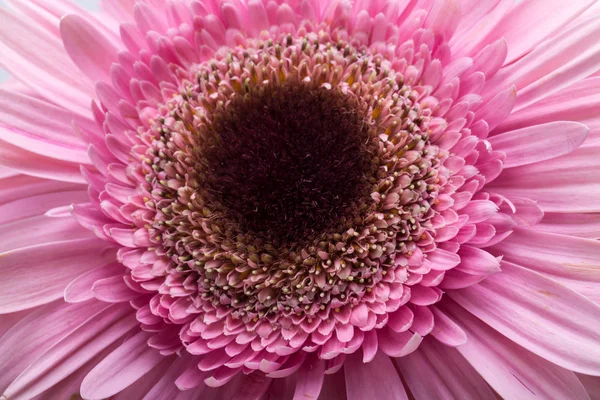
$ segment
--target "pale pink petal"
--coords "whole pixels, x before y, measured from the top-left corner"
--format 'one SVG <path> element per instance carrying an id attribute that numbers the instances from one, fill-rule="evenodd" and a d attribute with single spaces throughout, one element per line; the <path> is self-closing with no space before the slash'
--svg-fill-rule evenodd
<path id="1" fill-rule="evenodd" d="M 540 224 L 532 226 L 532 229 L 545 232 L 559 234 L 567 236 L 574 236 L 592 239 L 600 239 L 600 214 L 574 214 L 552 213 L 546 213 Z"/>
<path id="2" fill-rule="evenodd" d="M 451 316 L 467 332 L 468 342 L 456 348 L 462 355 L 502 398 L 509 399 L 531 399 L 548 398 L 571 399 L 587 399 L 587 394 L 572 372 L 558 366 L 528 351 L 479 320 L 455 303 L 449 302 L 444 304 L 443 311 Z"/>
<path id="3" fill-rule="evenodd" d="M 567 5 L 561 0 L 530 0 L 528 1 L 516 2 L 511 11 L 507 13 L 502 21 L 486 39 L 493 40 L 503 37 L 507 40 L 509 50 L 507 64 L 528 52 L 538 44 L 560 30 L 594 3 L 594 0 L 575 0 Z"/>
<path id="4" fill-rule="evenodd" d="M 514 85 L 496 94 L 480 108 L 475 115 L 476 120 L 482 120 L 486 122 L 490 131 L 492 130 L 506 119 L 510 114 L 514 106 L 517 99 L 517 91 Z"/>
<path id="5" fill-rule="evenodd" d="M 9 202 L 0 206 L 0 223 L 5 224 L 16 222 L 23 219 L 44 215 L 50 209 L 62 206 L 67 206 L 73 203 L 84 202 L 88 200 L 88 195 L 86 191 L 80 190 L 75 191 L 59 191 L 24 197 Z"/>
<path id="6" fill-rule="evenodd" d="M 600 120 L 598 117 L 598 110 L 600 107 L 600 77 L 592 77 L 576 83 L 558 92 L 547 97 L 541 101 L 512 114 L 496 129 L 494 133 L 499 133 L 542 124 L 559 121 L 573 121 L 581 123 L 585 125 L 592 130 L 600 128 Z"/>
<path id="7" fill-rule="evenodd" d="M 93 87 L 85 81 L 64 50 L 60 41 L 49 33 L 36 26 L 33 22 L 9 12 L 3 6 L 0 10 L 0 18 L 3 22 L 0 28 L 0 56 L 4 68 L 23 83 L 33 89 L 47 100 L 64 107 L 72 112 L 84 116 L 91 115 L 89 105 L 93 95 Z"/>
<path id="8" fill-rule="evenodd" d="M 600 303 L 600 270 L 598 266 L 598 254 L 600 254 L 600 242 L 596 240 L 585 239 L 535 231 L 523 230 L 516 230 L 512 235 L 494 247 L 495 252 L 503 255 L 505 261 L 509 261 L 545 275 L 563 284 L 596 302 Z"/>
<path id="9" fill-rule="evenodd" d="M 306 362 L 296 374 L 297 379 L 296 382 L 296 386 L 293 399 L 296 400 L 302 400 L 308 398 L 316 398 L 318 397 L 322 387 L 324 378 L 324 373 L 325 361 L 320 360 L 314 363 Z"/>
<path id="10" fill-rule="evenodd" d="M 53 242 L 74 240 L 93 237 L 90 231 L 84 228 L 76 221 L 71 217 L 52 218 L 41 215 L 26 218 L 6 224 L 0 225 L 0 253 L 15 249 L 31 246 L 33 244 L 41 244 Z M 0 213 L 2 213 L 3 206 L 0 206 Z"/>
<path id="11" fill-rule="evenodd" d="M 532 126 L 508 132 L 494 136 L 488 140 L 492 145 L 493 149 L 506 153 L 506 159 L 504 163 L 504 168 L 514 167 L 547 160 L 567 154 L 581 146 L 587 137 L 589 128 L 582 124 L 574 122 L 553 122 L 551 123 Z"/>
<path id="12" fill-rule="evenodd" d="M 101 252 L 106 246 L 105 242 L 95 239 L 83 239 L 52 243 L 28 247 L 0 254 L 0 313 L 5 313 L 17 311 L 48 303 L 63 297 L 63 291 L 72 279 L 89 269 L 104 263 L 114 255 L 107 253 L 102 256 Z"/>
<path id="13" fill-rule="evenodd" d="M 459 56 L 472 55 L 483 49 L 489 43 L 493 42 L 501 37 L 494 39 L 487 39 L 494 30 L 502 21 L 512 4 L 511 0 L 494 0 L 492 1 L 480 2 L 475 6 L 468 8 L 462 8 L 467 12 L 480 9 L 480 13 L 472 12 L 470 17 L 465 21 L 464 28 L 462 20 L 458 32 L 452 39 L 450 43 L 453 53 Z M 502 65 L 507 55 L 506 51 L 497 55 Z"/>
<path id="14" fill-rule="evenodd" d="M 484 98 L 491 98 L 497 91 L 508 85 L 514 84 L 519 93 L 515 107 L 515 112 L 590 75 L 598 70 L 598 62 L 600 58 L 600 44 L 593 38 L 600 33 L 600 25 L 597 20 L 592 19 L 568 30 L 541 45 L 527 55 L 510 65 L 502 69 L 493 79 L 489 81 L 484 90 Z M 548 10 L 552 10 L 547 6 L 542 8 Z M 509 41 L 509 59 L 511 48 Z"/>
<path id="15" fill-rule="evenodd" d="M 119 392 L 129 386 L 159 363 L 163 358 L 158 351 L 147 346 L 147 341 L 152 334 L 144 332 L 139 332 L 124 343 L 98 364 L 84 379 L 81 386 L 81 395 L 85 398 L 107 398 Z"/>
<path id="16" fill-rule="evenodd" d="M 435 318 L 435 324 L 431 334 L 439 341 L 448 346 L 455 347 L 464 344 L 468 339 L 466 333 L 449 317 L 438 308 L 432 305 L 431 310 Z"/>
<path id="17" fill-rule="evenodd" d="M 130 307 L 112 306 L 96 314 L 88 314 L 89 319 L 43 353 L 21 374 L 15 379 L 4 393 L 7 398 L 30 398 L 44 391 L 76 371 L 112 343 L 120 338 L 138 324 Z"/>
<path id="18" fill-rule="evenodd" d="M 402 382 L 390 358 L 380 351 L 370 363 L 363 363 L 362 358 L 356 354 L 349 356 L 344 366 L 344 372 L 346 380 L 346 395 L 348 400 L 378 399 L 385 400 L 409 400 Z"/>
<path id="19" fill-rule="evenodd" d="M 128 287 L 124 280 L 123 274 L 111 277 L 100 279 L 93 284 L 92 288 L 92 292 L 96 298 L 102 301 L 113 303 L 126 302 L 140 296 L 140 293 L 134 291 Z"/>
<path id="20" fill-rule="evenodd" d="M 63 17 L 60 22 L 60 27 L 61 35 L 66 51 L 75 63 L 92 81 L 103 80 L 110 81 L 110 67 L 113 62 L 116 61 L 117 49 L 111 42 L 97 31 L 96 28 L 79 15 L 72 14 Z"/>
<path id="21" fill-rule="evenodd" d="M 47 142 L 54 142 L 71 145 L 75 148 L 85 148 L 86 144 L 84 140 L 76 135 L 71 126 L 74 121 L 83 129 L 90 131 L 98 130 L 97 124 L 90 118 L 83 117 L 56 106 L 46 101 L 14 91 L 0 90 L 0 125 L 9 126 L 36 136 Z"/>
<path id="22" fill-rule="evenodd" d="M 64 191 L 78 190 L 85 191 L 85 186 L 74 183 L 62 182 L 41 179 L 35 177 L 17 174 L 17 175 L 0 179 L 0 204 L 5 204 L 17 200 L 46 193 L 52 193 Z M 42 207 L 40 209 L 48 210 L 48 208 Z M 61 204 L 69 204 L 69 202 Z"/>
<path id="23" fill-rule="evenodd" d="M 457 268 L 459 271 L 474 275 L 488 275 L 492 273 L 500 272 L 500 264 L 498 260 L 487 252 L 483 250 L 465 245 L 461 247 L 459 254 L 461 258 L 461 262 Z"/>
<path id="24" fill-rule="evenodd" d="M 400 333 L 397 333 L 386 327 L 385 327 L 377 332 L 379 350 L 391 357 L 401 357 L 415 351 L 423 339 L 419 334 L 408 331 Z"/>
<path id="25" fill-rule="evenodd" d="M 116 276 L 122 277 L 124 274 L 124 267 L 119 264 L 110 264 L 106 265 L 102 265 L 86 272 L 71 281 L 65 289 L 64 296 L 65 301 L 71 303 L 77 303 L 94 298 L 94 293 L 92 292 L 92 288 L 95 282 L 101 279 Z"/>
<path id="26" fill-rule="evenodd" d="M 31 152 L 15 146 L 5 141 L 0 140 L 0 165 L 10 168 L 23 173 L 41 178 L 56 180 L 75 183 L 83 183 L 85 182 L 81 175 L 78 165 L 68 162 L 47 157 Z M 0 133 L 4 132 L 4 128 L 0 128 Z"/>
<path id="27" fill-rule="evenodd" d="M 418 350 L 405 357 L 395 360 L 397 365 L 411 392 L 416 399 L 494 399 L 494 394 L 485 381 L 461 355 L 458 351 L 430 339 L 424 341 Z"/>
<path id="28" fill-rule="evenodd" d="M 589 201 L 600 193 L 600 182 L 597 178 L 597 172 L 600 167 L 599 147 L 582 147 L 566 155 L 539 163 L 512 168 L 503 171 L 499 178 L 489 185 L 490 190 L 509 197 L 522 197 L 537 201 L 540 207 L 546 212 L 586 213 L 600 211 L 600 202 Z"/>
<path id="29" fill-rule="evenodd" d="M 492 275 L 477 285 L 447 294 L 454 300 L 473 314 L 518 344 L 556 364 L 574 371 L 591 374 L 600 373 L 600 349 L 598 345 L 600 338 L 600 306 L 566 287 L 538 273 L 505 262 L 502 266 L 502 273 Z"/>
<path id="30" fill-rule="evenodd" d="M 0 365 L 9 366 L 0 376 L 0 391 L 4 391 L 17 376 L 34 360 L 41 354 L 56 343 L 95 313 L 107 305 L 96 300 L 75 305 L 65 304 L 61 301 L 46 305 L 39 308 L 25 317 L 0 338 Z"/>
<path id="31" fill-rule="evenodd" d="M 189 356 L 187 357 L 184 355 L 174 361 L 169 368 L 162 371 L 162 376 L 158 379 L 153 387 L 143 397 L 144 400 L 160 400 L 178 397 L 176 396 L 181 393 L 174 382 L 181 374 L 191 366 L 191 361 Z"/>

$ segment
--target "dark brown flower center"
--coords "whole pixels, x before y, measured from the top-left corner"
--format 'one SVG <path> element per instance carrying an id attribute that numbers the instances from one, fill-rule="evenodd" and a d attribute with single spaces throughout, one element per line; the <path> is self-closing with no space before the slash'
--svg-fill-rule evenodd
<path id="1" fill-rule="evenodd" d="M 200 151 L 202 174 L 213 204 L 217 205 L 228 218 L 239 223 L 241 230 L 269 240 L 296 243 L 306 238 L 314 239 L 332 229 L 343 228 L 345 222 L 357 218 L 368 200 L 377 167 L 371 164 L 376 149 L 369 149 L 373 142 L 369 138 L 371 125 L 365 122 L 367 110 L 363 110 L 353 97 L 345 95 L 337 89 L 316 88 L 299 82 L 290 82 L 285 84 L 261 86 L 243 96 L 238 96 L 225 107 L 213 114 L 212 121 L 204 134 L 210 139 L 204 142 Z"/>

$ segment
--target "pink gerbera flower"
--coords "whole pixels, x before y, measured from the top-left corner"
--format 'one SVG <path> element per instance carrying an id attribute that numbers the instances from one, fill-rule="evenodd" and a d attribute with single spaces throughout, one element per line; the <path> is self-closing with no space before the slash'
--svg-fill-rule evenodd
<path id="1" fill-rule="evenodd" d="M 14 77 L 0 90 L 0 391 L 6 399 L 216 399 L 348 399 L 599 399 L 600 390 L 600 226 L 600 3 L 588 0 L 387 0 L 103 0 L 103 12 L 89 13 L 66 0 L 10 0 L 11 11 L 0 9 L 0 64 Z"/>

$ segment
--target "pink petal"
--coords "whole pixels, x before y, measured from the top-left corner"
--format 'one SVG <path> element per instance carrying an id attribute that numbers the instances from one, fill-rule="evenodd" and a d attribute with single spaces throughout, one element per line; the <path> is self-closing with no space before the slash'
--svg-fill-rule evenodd
<path id="1" fill-rule="evenodd" d="M 77 65 L 92 81 L 103 80 L 110 80 L 110 66 L 116 59 L 117 50 L 112 43 L 85 19 L 76 14 L 72 14 L 63 17 L 60 22 L 60 30 L 63 43 L 67 52 L 71 58 Z"/>
<path id="2" fill-rule="evenodd" d="M 5 141 L 0 140 L 0 165 L 10 168 L 28 175 L 66 182 L 81 183 L 85 182 L 79 170 L 79 166 L 73 163 L 43 156 L 23 149 L 13 145 Z M 1 127 L 0 132 L 5 131 Z"/>
<path id="3" fill-rule="evenodd" d="M 0 206 L 0 223 L 5 224 L 15 222 L 29 218 L 42 216 L 49 210 L 53 208 L 81 202 L 86 202 L 89 198 L 87 192 L 83 190 L 58 191 L 53 193 L 43 193 L 29 197 L 24 197 L 9 202 Z M 49 222 L 50 218 L 45 217 Z"/>
<path id="4" fill-rule="evenodd" d="M 324 373 L 325 361 L 319 361 L 313 364 L 306 362 L 297 373 L 297 381 L 293 400 L 301 400 L 313 398 L 317 398 L 318 397 L 322 387 L 324 378 Z"/>
<path id="5" fill-rule="evenodd" d="M 466 215 L 469 217 L 468 222 L 474 224 L 486 221 L 495 214 L 498 212 L 498 208 L 494 202 L 487 200 L 473 200 L 468 203 L 462 210 L 460 210 L 461 215 Z"/>
<path id="6" fill-rule="evenodd" d="M 502 264 L 502 273 L 491 275 L 479 284 L 462 290 L 449 293 L 450 297 L 473 314 L 518 344 L 560 366 L 581 373 L 600 374 L 600 348 L 597 344 L 600 340 L 600 306 L 566 287 L 538 273 L 507 263 Z"/>
<path id="7" fill-rule="evenodd" d="M 3 7 L 0 11 L 0 18 L 3 22 L 0 28 L 0 55 L 4 67 L 9 73 L 34 90 L 48 100 L 77 114 L 85 116 L 91 115 L 89 107 L 90 100 L 93 96 L 93 89 L 86 81 L 65 53 L 61 41 L 39 27 L 34 22 L 9 12 Z"/>
<path id="8" fill-rule="evenodd" d="M 182 393 L 176 386 L 174 383 L 177 378 L 186 370 L 191 366 L 191 362 L 190 357 L 183 356 L 175 360 L 168 369 L 162 370 L 162 377 L 160 377 L 150 391 L 144 396 L 144 400 L 160 400 L 164 399 L 175 398 Z"/>
<path id="9" fill-rule="evenodd" d="M 435 324 L 431 334 L 439 341 L 448 346 L 455 347 L 464 344 L 468 339 L 466 333 L 447 315 L 438 308 L 432 305 L 430 308 L 435 318 Z"/>
<path id="10" fill-rule="evenodd" d="M 532 399 L 547 398 L 570 399 L 588 399 L 587 395 L 573 373 L 550 362 L 528 351 L 479 320 L 455 303 L 450 301 L 444 304 L 443 311 L 452 317 L 465 331 L 468 337 L 467 342 L 456 348 L 462 355 L 502 398 L 511 399 Z"/>
<path id="11" fill-rule="evenodd" d="M 462 356 L 457 350 L 445 346 L 430 339 L 423 342 L 418 350 L 405 357 L 396 360 L 397 365 L 411 392 L 416 399 L 493 399 L 494 395 L 486 382 Z"/>
<path id="12" fill-rule="evenodd" d="M 85 193 L 85 186 L 79 184 L 40 179 L 35 177 L 17 174 L 16 176 L 11 176 L 6 178 L 0 179 L 0 204 L 4 204 L 29 197 L 47 193 L 73 191 L 78 190 Z M 42 214 L 53 206 L 38 208 L 45 211 L 38 214 Z M 63 202 L 57 206 L 68 204 L 70 202 Z M 13 208 L 18 210 L 18 207 Z M 35 213 L 30 215 L 36 215 Z"/>
<path id="13" fill-rule="evenodd" d="M 507 40 L 509 51 L 507 63 L 516 60 L 554 33 L 559 32 L 572 20 L 592 5 L 595 1 L 587 0 L 576 0 L 565 7 L 565 3 L 560 0 L 531 0 L 517 3 L 504 18 L 501 24 L 497 26 L 488 40 L 493 38 L 497 39 L 503 37 Z"/>
<path id="14" fill-rule="evenodd" d="M 110 253 L 101 256 L 101 251 L 106 247 L 105 242 L 95 239 L 76 240 L 52 243 L 22 248 L 17 250 L 0 254 L 0 313 L 13 312 L 45 304 L 63 297 L 64 290 L 71 280 L 88 270 L 106 262 L 110 258 L 115 256 Z"/>
<path id="15" fill-rule="evenodd" d="M 94 298 L 92 288 L 95 282 L 101 279 L 119 275 L 122 278 L 124 274 L 124 267 L 119 264 L 110 264 L 108 265 L 102 265 L 84 273 L 71 281 L 65 289 L 64 294 L 65 301 L 71 303 L 76 303 L 88 300 Z"/>
<path id="16" fill-rule="evenodd" d="M 427 259 L 431 264 L 431 268 L 435 270 L 439 270 L 444 271 L 452 269 L 460 263 L 460 258 L 457 254 L 446 251 L 439 248 L 433 252 L 429 253 Z"/>
<path id="17" fill-rule="evenodd" d="M 65 304 L 61 302 L 57 302 L 40 307 L 19 322 L 0 338 L 0 364 L 11 368 L 5 368 L 0 376 L 0 391 L 4 391 L 21 372 L 41 354 L 71 332 L 75 328 L 107 305 L 96 300 L 74 305 Z"/>
<path id="18" fill-rule="evenodd" d="M 17 92 L 5 90 L 0 90 L 0 126 L 10 126 L 19 130 L 33 134 L 46 140 L 85 148 L 85 142 L 71 129 L 73 120 L 82 128 L 89 131 L 99 130 L 97 124 L 90 118 L 82 117 L 40 99 Z"/>
<path id="19" fill-rule="evenodd" d="M 600 214 L 574 214 L 552 213 L 546 213 L 540 224 L 532 226 L 532 229 L 549 233 L 559 234 L 567 236 L 574 236 L 592 239 L 600 239 Z"/>
<path id="20" fill-rule="evenodd" d="M 416 333 L 407 332 L 397 333 L 386 327 L 377 331 L 378 341 L 379 348 L 386 354 L 391 357 L 401 357 L 415 351 L 422 340 L 422 337 Z"/>
<path id="21" fill-rule="evenodd" d="M 147 346 L 147 341 L 152 334 L 144 332 L 139 332 L 124 343 L 96 366 L 86 377 L 83 381 L 81 387 L 81 395 L 85 398 L 107 398 L 126 388 L 150 370 L 163 359 L 159 352 Z"/>
<path id="22" fill-rule="evenodd" d="M 369 399 L 392 400 L 409 400 L 402 382 L 390 358 L 380 351 L 371 362 L 367 364 L 364 363 L 359 355 L 355 354 L 349 356 L 344 366 L 344 372 L 346 380 L 346 392 L 347 400 L 360 400 Z"/>
<path id="23" fill-rule="evenodd" d="M 517 99 L 517 90 L 515 86 L 512 86 L 496 94 L 479 109 L 476 113 L 475 119 L 476 121 L 483 120 L 488 124 L 490 132 L 492 130 L 506 119 L 510 114 L 514 106 Z"/>
<path id="24" fill-rule="evenodd" d="M 551 159 L 563 155 L 567 154 L 581 146 L 587 137 L 589 130 L 585 125 L 574 122 L 553 122 L 551 123 L 532 126 L 508 132 L 494 136 L 489 140 L 495 150 L 505 152 L 507 157 L 504 163 L 504 168 L 507 168 L 530 164 Z M 527 142 L 526 146 L 522 145 Z"/>
<path id="25" fill-rule="evenodd" d="M 494 246 L 495 252 L 503 255 L 505 261 L 509 261 L 545 275 L 563 284 L 596 302 L 600 302 L 600 270 L 598 266 L 598 254 L 600 254 L 600 242 L 592 240 L 527 230 L 517 230 L 503 242 Z"/>
<path id="26" fill-rule="evenodd" d="M 594 376 L 589 376 L 580 374 L 576 374 L 578 378 L 583 385 L 587 391 L 589 395 L 591 400 L 600 400 L 600 377 Z"/>
<path id="27" fill-rule="evenodd" d="M 578 82 L 560 91 L 549 96 L 537 103 L 510 115 L 501 126 L 496 129 L 495 133 L 500 133 L 526 127 L 538 125 L 558 121 L 573 121 L 581 123 L 587 126 L 591 129 L 596 129 L 600 126 L 600 122 L 597 117 L 600 104 L 600 96 L 598 96 L 600 89 L 600 77 L 592 77 Z"/>
<path id="28" fill-rule="evenodd" d="M 134 291 L 128 287 L 124 280 L 124 276 L 120 275 L 121 276 L 114 276 L 97 280 L 92 287 L 92 291 L 95 297 L 99 300 L 112 303 L 125 302 L 140 296 L 140 293 Z"/>
<path id="29" fill-rule="evenodd" d="M 489 98 L 499 89 L 511 84 L 515 85 L 519 92 L 515 112 L 529 105 L 578 81 L 587 77 L 596 71 L 599 57 L 600 44 L 592 38 L 600 34 L 600 26 L 595 19 L 590 19 L 557 35 L 517 61 L 502 69 L 486 86 L 484 98 Z M 549 6 L 539 4 L 540 10 L 547 10 L 554 15 L 558 14 Z M 509 61 L 513 50 L 509 39 Z M 515 20 L 508 20 L 511 26 L 515 26 Z M 586 3 L 591 4 L 590 0 L 585 0 Z M 526 25 L 520 25 L 524 30 Z M 543 26 L 552 26 L 545 23 Z M 523 43 L 528 42 L 518 39 Z M 531 24 L 530 20 L 527 25 Z"/>
<path id="30" fill-rule="evenodd" d="M 31 398 L 51 387 L 80 368 L 88 361 L 101 352 L 112 343 L 120 338 L 138 324 L 130 307 L 125 307 L 111 307 L 96 314 L 89 314 L 89 319 L 46 351 L 35 361 L 14 381 L 4 393 L 5 396 L 12 398 Z"/>
<path id="31" fill-rule="evenodd" d="M 563 156 L 539 163 L 512 168 L 503 171 L 499 178 L 488 186 L 490 190 L 509 197 L 522 197 L 537 201 L 540 207 L 546 212 L 558 212 L 575 213 L 596 212 L 600 211 L 600 202 L 589 201 L 600 193 L 600 183 L 597 178 L 597 172 L 600 167 L 599 147 L 583 147 Z"/>
<path id="32" fill-rule="evenodd" d="M 90 237 L 90 232 L 86 230 L 71 217 L 51 218 L 42 215 L 27 218 L 7 224 L 0 225 L 0 253 L 37 244 L 80 239 Z"/>
<path id="33" fill-rule="evenodd" d="M 487 252 L 480 249 L 468 246 L 461 246 L 459 253 L 461 258 L 461 262 L 457 268 L 459 271 L 475 275 L 488 275 L 493 273 L 500 272 L 500 264 L 498 260 Z"/>

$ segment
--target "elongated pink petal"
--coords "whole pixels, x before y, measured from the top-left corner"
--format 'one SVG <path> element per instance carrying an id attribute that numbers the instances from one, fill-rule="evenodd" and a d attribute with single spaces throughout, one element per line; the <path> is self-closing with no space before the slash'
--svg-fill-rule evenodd
<path id="1" fill-rule="evenodd" d="M 296 400 L 301 400 L 307 398 L 317 398 L 321 390 L 323 383 L 325 362 L 321 360 L 313 364 L 306 362 L 297 373 L 297 377 L 296 386 L 293 399 Z"/>
<path id="2" fill-rule="evenodd" d="M 562 33 L 538 47 L 529 54 L 503 69 L 487 84 L 484 94 L 484 98 L 491 98 L 498 89 L 514 84 L 519 92 L 519 96 L 515 105 L 515 112 L 586 77 L 597 71 L 597 63 L 600 57 L 600 45 L 592 38 L 600 33 L 600 25 L 597 20 L 591 19 Z M 509 54 L 511 48 L 509 44 Z"/>
<path id="3" fill-rule="evenodd" d="M 508 63 L 517 59 L 528 52 L 538 44 L 561 29 L 592 5 L 595 1 L 587 0 L 577 0 L 566 8 L 561 0 L 533 0 L 516 3 L 509 13 L 507 13 L 500 25 L 496 27 L 488 39 L 504 37 L 508 43 L 509 52 L 507 62 Z M 556 12 L 556 10 L 563 10 L 563 12 Z"/>
<path id="4" fill-rule="evenodd" d="M 70 281 L 83 272 L 106 262 L 108 258 L 115 257 L 111 254 L 102 255 L 101 251 L 105 248 L 105 243 L 97 239 L 82 239 L 38 245 L 7 252 L 0 254 L 0 313 L 13 312 L 45 304 L 63 297 L 63 291 Z"/>
<path id="5" fill-rule="evenodd" d="M 0 8 L 0 17 L 3 22 L 0 28 L 0 56 L 4 67 L 14 76 L 48 100 L 82 116 L 87 116 L 91 115 L 89 108 L 90 100 L 93 95 L 93 86 L 84 83 L 84 76 L 79 73 L 64 51 L 61 42 L 49 33 L 44 31 L 31 22 L 8 11 L 4 8 Z"/>
<path id="6" fill-rule="evenodd" d="M 592 239 L 600 239 L 600 214 L 574 214 L 552 213 L 546 213 L 540 224 L 534 225 L 532 229 L 545 232 L 570 236 L 574 236 Z"/>
<path id="7" fill-rule="evenodd" d="M 490 138 L 490 142 L 495 150 L 506 152 L 507 157 L 504 163 L 504 168 L 507 168 L 530 164 L 551 159 L 560 156 L 567 154 L 581 146 L 587 137 L 589 128 L 579 123 L 573 122 L 555 122 L 546 124 L 537 125 L 497 135 Z"/>
<path id="8" fill-rule="evenodd" d="M 94 298 L 94 294 L 91 289 L 98 280 L 115 276 L 123 277 L 124 267 L 118 264 L 109 264 L 107 265 L 102 265 L 86 272 L 72 280 L 65 289 L 64 296 L 65 301 L 71 303 L 76 303 L 84 301 Z"/>
<path id="9" fill-rule="evenodd" d="M 494 246 L 495 252 L 504 256 L 504 260 L 511 262 L 541 273 L 565 285 L 583 295 L 595 301 L 600 303 L 600 271 L 598 267 L 598 255 L 600 251 L 600 241 L 586 239 L 528 230 L 518 230 L 504 241 Z"/>
<path id="10" fill-rule="evenodd" d="M 56 384 L 84 365 L 88 361 L 137 325 L 133 312 L 129 307 L 114 306 L 95 314 L 88 314 L 89 319 L 46 351 L 21 374 L 9 387 L 3 394 L 10 398 L 31 398 Z"/>
<path id="11" fill-rule="evenodd" d="M 378 352 L 370 363 L 363 363 L 362 359 L 359 355 L 355 354 L 349 357 L 346 362 L 344 367 L 344 371 L 346 379 L 346 395 L 348 400 L 376 399 L 387 400 L 409 400 L 402 382 L 390 358 L 381 352 Z"/>
<path id="12" fill-rule="evenodd" d="M 592 130 L 600 128 L 600 120 L 597 118 L 600 107 L 600 96 L 598 96 L 600 89 L 600 77 L 592 77 L 583 80 L 547 97 L 541 101 L 512 114 L 496 129 L 495 133 L 500 133 L 543 124 L 551 122 L 572 121 L 582 123 Z"/>
<path id="13" fill-rule="evenodd" d="M 116 59 L 117 50 L 111 42 L 102 35 L 85 19 L 75 14 L 71 14 L 63 17 L 60 22 L 60 26 L 61 36 L 66 50 L 70 57 L 77 65 L 92 81 L 103 80 L 110 80 L 110 66 Z"/>
<path id="14" fill-rule="evenodd" d="M 86 377 L 81 386 L 81 391 L 82 397 L 89 398 L 106 398 L 115 394 L 129 386 L 160 362 L 164 358 L 156 350 L 148 347 L 146 343 L 151 334 L 144 332 L 140 332 L 125 342 L 97 365 Z"/>
<path id="15" fill-rule="evenodd" d="M 600 203 L 591 201 L 600 191 L 600 183 L 597 178 L 597 172 L 600 167 L 599 147 L 582 147 L 564 156 L 542 162 L 508 169 L 503 172 L 500 177 L 490 184 L 489 189 L 503 195 L 511 197 L 522 197 L 537 201 L 540 207 L 546 212 L 584 213 L 600 211 Z"/>
<path id="16" fill-rule="evenodd" d="M 0 376 L 0 391 L 4 391 L 17 376 L 33 361 L 41 354 L 56 343 L 95 313 L 106 307 L 106 304 L 94 300 L 89 302 L 73 305 L 57 302 L 40 307 L 28 315 L 15 325 L 4 335 L 0 339 L 0 361 L 2 365 L 10 365 L 10 368 L 5 368 Z"/>
<path id="17" fill-rule="evenodd" d="M 456 303 L 448 302 L 443 305 L 442 310 L 452 317 L 465 331 L 469 339 L 466 343 L 456 348 L 462 355 L 502 398 L 536 399 L 543 398 L 588 399 L 587 394 L 581 385 L 576 379 L 575 374 L 548 361 L 521 347 L 470 314 Z"/>
<path id="18" fill-rule="evenodd" d="M 566 287 L 538 273 L 505 262 L 502 266 L 502 273 L 492 275 L 477 285 L 462 290 L 449 293 L 450 297 L 470 312 L 518 344 L 560 366 L 578 372 L 592 374 L 600 374 L 600 348 L 596 345 L 600 339 L 600 322 L 597 317 L 600 312 L 600 306 Z"/>
<path id="19" fill-rule="evenodd" d="M 76 122 L 82 129 L 89 131 L 98 131 L 98 126 L 91 118 L 83 117 L 43 100 L 22 93 L 0 89 L 0 125 L 12 127 L 36 136 L 47 141 L 68 144 L 76 148 L 85 148 L 87 144 L 83 139 L 77 136 L 72 128 L 72 123 Z"/>
<path id="20" fill-rule="evenodd" d="M 46 193 L 54 193 L 64 191 L 79 190 L 84 193 L 86 187 L 77 183 L 61 182 L 42 179 L 30 176 L 22 175 L 17 173 L 17 175 L 13 175 L 0 179 L 0 204 L 5 204 L 11 202 Z M 62 205 L 68 204 L 71 202 L 63 202 Z M 49 210 L 44 207 L 39 207 L 40 210 L 43 209 Z M 5 215 L 6 220 L 8 220 Z"/>
<path id="21" fill-rule="evenodd" d="M 90 232 L 77 223 L 72 217 L 50 218 L 42 215 L 27 218 L 7 224 L 0 225 L 0 253 L 29 246 L 33 244 L 41 244 L 53 242 L 73 240 L 93 237 Z"/>
<path id="22" fill-rule="evenodd" d="M 47 157 L 28 151 L 4 141 L 0 140 L 0 165 L 10 168 L 23 173 L 41 178 L 56 180 L 75 183 L 84 183 L 85 181 L 82 177 L 77 164 L 72 163 Z M 0 134 L 4 129 L 0 127 Z"/>
<path id="23" fill-rule="evenodd" d="M 429 339 L 424 341 L 417 351 L 403 358 L 397 359 L 396 363 L 412 394 L 418 399 L 484 399 L 493 398 L 494 395 L 486 382 L 462 356 L 457 350 L 445 346 L 433 340 Z"/>
<path id="24" fill-rule="evenodd" d="M 431 334 L 439 341 L 448 346 L 455 347 L 464 344 L 468 339 L 466 333 L 449 317 L 438 308 L 432 305 L 431 310 L 435 318 L 435 324 Z"/>

